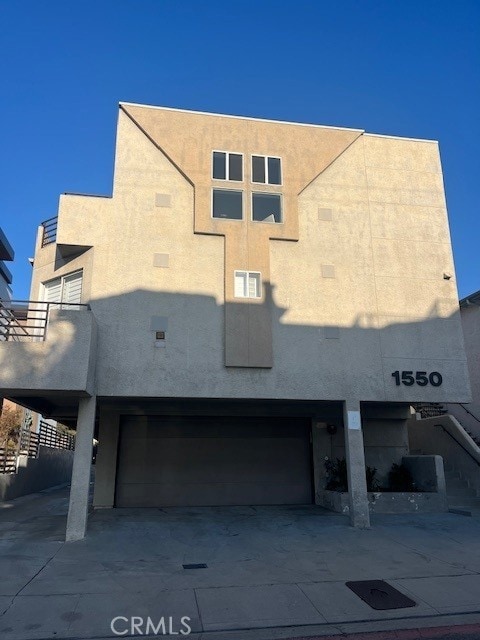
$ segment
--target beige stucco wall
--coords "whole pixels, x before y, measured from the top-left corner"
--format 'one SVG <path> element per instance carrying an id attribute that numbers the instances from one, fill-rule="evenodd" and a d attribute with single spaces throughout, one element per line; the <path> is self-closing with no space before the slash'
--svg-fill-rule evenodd
<path id="1" fill-rule="evenodd" d="M 226 238 L 196 227 L 196 211 L 207 212 L 198 200 L 198 172 L 210 174 L 211 148 L 203 156 L 194 145 L 199 166 L 187 180 L 186 169 L 171 161 L 124 111 L 120 111 L 112 199 L 63 195 L 60 201 L 57 243 L 93 247 L 55 271 L 50 247 L 37 249 L 32 294 L 34 298 L 40 282 L 81 267 L 84 271 L 83 302 L 90 302 L 98 323 L 97 392 L 100 396 L 144 396 L 326 399 L 468 401 L 469 389 L 437 143 L 386 138 L 353 132 L 309 180 L 293 181 L 289 189 L 299 188 L 298 208 L 284 207 L 285 218 L 298 216 L 298 241 L 267 240 L 240 243 L 233 252 L 226 252 Z M 250 307 L 228 294 L 233 282 L 233 268 L 248 268 L 258 264 L 266 277 L 263 298 L 253 316 L 244 311 Z M 250 120 L 249 129 L 262 128 L 262 145 L 240 150 L 234 121 L 220 118 L 224 146 L 209 141 L 206 146 L 282 156 L 282 148 L 271 142 L 279 128 L 266 129 Z M 390 373 L 396 370 L 440 370 L 444 380 L 442 387 L 396 387 Z M 239 362 L 239 367 L 225 367 L 225 340 L 231 340 L 240 356 L 243 349 L 260 354 L 259 362 Z M 150 326 L 152 316 L 168 317 L 166 348 L 156 348 Z M 187 131 L 175 130 L 184 148 L 209 128 L 207 116 L 194 116 L 201 123 Z M 306 141 L 305 127 L 288 125 L 290 146 L 298 133 Z M 169 268 L 153 267 L 156 253 L 168 254 Z M 156 194 L 171 195 L 171 206 L 156 206 Z M 271 335 L 271 368 L 260 368 L 268 354 L 268 331 Z M 286 183 L 296 163 L 286 163 L 283 169 Z M 169 113 L 153 109 L 168 124 Z M 219 228 L 229 222 L 214 221 Z M 323 212 L 331 209 L 331 221 Z M 445 281 L 444 272 L 454 276 Z"/>

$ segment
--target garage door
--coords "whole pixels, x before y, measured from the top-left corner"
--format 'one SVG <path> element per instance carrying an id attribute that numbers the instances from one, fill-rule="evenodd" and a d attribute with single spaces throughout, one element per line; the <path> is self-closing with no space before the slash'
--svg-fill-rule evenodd
<path id="1" fill-rule="evenodd" d="M 150 417 L 124 417 L 121 422 L 116 491 L 116 506 L 129 507 L 289 504 L 304 504 L 312 502 L 311 462 L 308 420 L 208 417 Z"/>

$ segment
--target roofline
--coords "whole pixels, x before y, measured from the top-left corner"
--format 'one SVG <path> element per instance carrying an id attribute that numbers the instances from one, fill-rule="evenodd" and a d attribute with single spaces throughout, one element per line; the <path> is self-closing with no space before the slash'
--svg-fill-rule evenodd
<path id="1" fill-rule="evenodd" d="M 198 115 L 219 117 L 252 121 L 264 122 L 276 124 L 283 124 L 288 125 L 309 127 L 350 131 L 358 133 L 364 133 L 363 129 L 350 128 L 297 122 L 260 118 L 245 116 L 200 111 L 167 107 L 127 102 L 119 101 L 119 107 L 126 107 L 130 106 L 134 107 L 138 107 L 168 111 L 185 113 Z"/>
<path id="2" fill-rule="evenodd" d="M 418 142 L 425 142 L 439 144 L 437 140 L 431 139 L 425 139 L 385 134 L 368 133 L 363 129 L 314 124 L 270 119 L 236 115 L 218 113 L 184 109 L 144 104 L 120 101 L 119 104 L 120 107 L 126 107 L 130 106 L 184 113 L 199 115 L 219 117 L 252 121 L 299 126 L 348 131 L 359 133 L 369 136 Z"/>
<path id="3" fill-rule="evenodd" d="M 369 133 L 365 132 L 364 135 L 370 137 L 376 137 L 394 139 L 403 140 L 407 140 L 417 142 L 425 142 L 439 145 L 439 141 L 434 139 L 426 139 L 417 138 L 402 136 L 397 136 L 385 134 Z"/>

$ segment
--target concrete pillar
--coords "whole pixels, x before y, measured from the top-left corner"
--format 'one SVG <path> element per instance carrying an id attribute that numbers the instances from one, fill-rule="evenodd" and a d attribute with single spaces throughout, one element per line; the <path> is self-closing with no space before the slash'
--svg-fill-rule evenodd
<path id="1" fill-rule="evenodd" d="M 95 467 L 95 486 L 93 503 L 95 508 L 110 508 L 114 506 L 115 489 L 117 465 L 117 455 L 119 432 L 119 414 L 100 410 L 98 445 L 98 449 Z"/>
<path id="2" fill-rule="evenodd" d="M 358 528 L 370 528 L 370 523 L 367 488 L 366 481 L 366 470 L 363 438 L 360 409 L 360 403 L 357 401 L 346 401 L 344 404 L 344 425 L 347 471 L 348 478 L 350 513 L 350 517 L 351 525 Z"/>
<path id="3" fill-rule="evenodd" d="M 91 471 L 96 404 L 96 396 L 80 399 L 79 404 L 77 428 L 69 506 L 66 533 L 66 541 L 76 541 L 85 537 L 87 523 L 89 490 Z"/>

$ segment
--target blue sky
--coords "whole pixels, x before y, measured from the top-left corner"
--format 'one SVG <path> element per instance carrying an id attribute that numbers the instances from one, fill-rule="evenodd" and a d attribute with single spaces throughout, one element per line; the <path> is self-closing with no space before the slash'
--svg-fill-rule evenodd
<path id="1" fill-rule="evenodd" d="M 17 252 L 12 268 L 15 298 L 27 298 L 31 268 L 26 259 L 32 255 L 37 223 L 56 214 L 59 194 L 65 191 L 110 194 L 118 101 L 123 101 L 365 129 L 370 132 L 439 140 L 442 159 L 460 296 L 480 289 L 480 208 L 478 203 L 480 119 L 480 2 L 464 0 L 355 0 L 261 0 L 240 2 L 143 0 L 0 0 L 0 224 Z"/>

